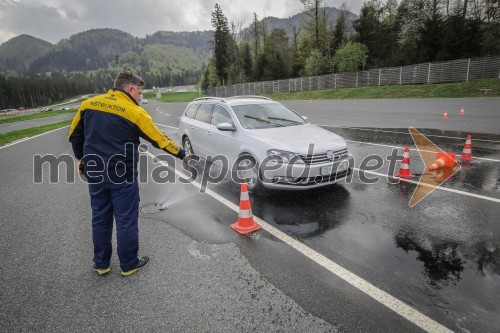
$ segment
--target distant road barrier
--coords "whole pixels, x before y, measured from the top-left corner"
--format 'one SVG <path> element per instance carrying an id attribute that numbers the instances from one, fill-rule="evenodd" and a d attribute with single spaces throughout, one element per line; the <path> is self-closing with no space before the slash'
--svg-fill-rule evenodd
<path id="1" fill-rule="evenodd" d="M 31 112 L 35 109 L 8 109 L 8 111 L 4 112 L 2 112 L 2 114 L 9 115 L 19 114 Z M 1 110 L 4 111 L 6 110 Z"/>
<path id="2" fill-rule="evenodd" d="M 226 97 L 240 95 L 256 95 L 328 89 L 349 88 L 371 86 L 436 83 L 459 82 L 482 79 L 500 78 L 500 56 L 489 56 L 491 57 L 462 59 L 450 61 L 436 62 L 396 67 L 374 69 L 365 71 L 349 72 L 307 77 L 259 82 L 254 82 L 209 88 L 206 92 L 208 96 Z"/>

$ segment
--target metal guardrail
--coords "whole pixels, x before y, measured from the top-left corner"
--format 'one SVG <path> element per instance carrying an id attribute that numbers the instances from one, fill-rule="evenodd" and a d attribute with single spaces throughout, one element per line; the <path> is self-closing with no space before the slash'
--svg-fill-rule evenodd
<path id="1" fill-rule="evenodd" d="M 206 92 L 208 96 L 226 97 L 240 95 L 255 95 L 328 89 L 347 88 L 371 86 L 414 84 L 425 84 L 468 81 L 473 80 L 493 78 L 500 78 L 500 56 L 489 56 L 491 57 L 462 59 L 450 61 L 437 62 L 386 68 L 382 68 L 362 71 L 321 75 L 317 76 L 258 82 L 254 82 L 209 88 Z"/>

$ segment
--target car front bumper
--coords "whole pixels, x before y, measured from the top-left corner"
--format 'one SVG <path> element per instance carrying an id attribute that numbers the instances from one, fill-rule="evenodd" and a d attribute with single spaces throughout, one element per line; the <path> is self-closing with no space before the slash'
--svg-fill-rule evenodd
<path id="1" fill-rule="evenodd" d="M 261 178 L 263 186 L 271 189 L 294 190 L 305 190 L 333 184 L 351 175 L 354 162 L 353 156 L 348 155 L 343 159 L 334 163 L 304 164 L 292 164 L 294 165 L 283 164 L 272 166 L 266 169 L 261 170 Z"/>

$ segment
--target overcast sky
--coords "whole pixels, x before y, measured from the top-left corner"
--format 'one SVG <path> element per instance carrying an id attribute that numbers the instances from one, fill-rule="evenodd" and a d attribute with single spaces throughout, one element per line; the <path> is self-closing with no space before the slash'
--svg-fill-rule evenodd
<path id="1" fill-rule="evenodd" d="M 160 30 L 167 31 L 184 31 L 211 30 L 211 13 L 214 9 L 215 3 L 220 5 L 229 22 L 242 23 L 244 28 L 252 22 L 254 11 L 258 16 L 258 20 L 268 16 L 283 18 L 289 17 L 302 11 L 303 6 L 299 0 L 141 0 L 119 0 L 115 1 L 103 0 L 0 0 L 0 44 L 20 34 L 28 34 L 52 43 L 55 43 L 76 33 L 95 28 L 115 28 L 129 33 L 137 37 L 142 37 Z M 339 8 L 342 2 L 346 1 L 354 14 L 358 15 L 363 0 L 348 1 L 344 0 L 324 0 L 324 4 Z"/>

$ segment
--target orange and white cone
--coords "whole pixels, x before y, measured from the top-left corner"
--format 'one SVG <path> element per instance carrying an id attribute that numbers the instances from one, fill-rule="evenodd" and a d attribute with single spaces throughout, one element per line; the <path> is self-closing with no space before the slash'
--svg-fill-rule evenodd
<path id="1" fill-rule="evenodd" d="M 431 165 L 428 170 L 431 171 L 444 167 L 453 167 L 456 163 L 456 156 L 454 153 L 448 152 L 438 152 L 437 154 L 437 158 L 436 162 Z"/>
<path id="2" fill-rule="evenodd" d="M 459 114 L 461 115 L 465 115 L 464 106 L 462 106 Z"/>
<path id="3" fill-rule="evenodd" d="M 466 142 L 463 149 L 461 156 L 462 161 L 468 160 L 472 160 L 473 159 L 472 154 L 471 135 L 468 135 L 467 138 Z"/>
<path id="4" fill-rule="evenodd" d="M 313 101 L 311 100 L 310 99 L 309 104 L 313 104 Z"/>
<path id="5" fill-rule="evenodd" d="M 411 172 L 410 169 L 409 147 L 410 146 L 406 146 L 405 149 L 403 156 L 403 159 L 401 163 L 400 169 L 396 174 L 397 177 L 403 178 L 407 178 L 407 179 L 415 177 Z"/>
<path id="6" fill-rule="evenodd" d="M 447 119 L 448 117 L 447 109 L 446 111 L 445 109 L 442 117 L 443 119 Z"/>
<path id="7" fill-rule="evenodd" d="M 239 210 L 239 216 L 237 222 L 231 225 L 234 230 L 241 234 L 245 234 L 261 229 L 261 226 L 254 221 L 250 203 L 247 184 L 242 182 L 241 187 L 240 201 Z"/>

